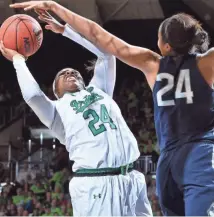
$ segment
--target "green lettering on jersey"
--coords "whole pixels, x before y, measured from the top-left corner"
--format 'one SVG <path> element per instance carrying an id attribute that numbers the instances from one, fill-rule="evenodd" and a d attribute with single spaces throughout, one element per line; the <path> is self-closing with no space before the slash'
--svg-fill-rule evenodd
<path id="1" fill-rule="evenodd" d="M 87 110 L 83 113 L 83 117 L 85 120 L 90 118 L 91 115 L 94 118 L 89 122 L 88 126 L 93 135 L 96 136 L 99 134 L 104 132 L 105 130 L 106 132 L 106 126 L 105 128 L 104 124 L 100 124 L 97 129 L 95 126 L 95 124 L 99 122 L 99 117 L 95 110 L 89 109 Z"/>
<path id="2" fill-rule="evenodd" d="M 92 87 L 90 87 L 86 90 L 91 94 L 84 97 L 84 100 L 79 101 L 75 100 L 71 101 L 70 105 L 76 113 L 76 114 L 81 113 L 83 113 L 83 118 L 86 120 L 90 118 L 90 117 L 94 118 L 89 122 L 88 126 L 93 135 L 96 136 L 100 134 L 107 130 L 104 124 L 109 124 L 111 129 L 117 129 L 117 128 L 109 114 L 105 105 L 103 104 L 101 104 L 100 109 L 100 118 L 99 116 L 95 110 L 91 109 L 85 110 L 87 108 L 93 103 L 103 99 L 104 97 L 95 93 L 92 92 L 94 88 Z M 94 125 L 100 121 L 102 123 L 97 126 Z"/>
<path id="3" fill-rule="evenodd" d="M 109 115 L 105 105 L 103 103 L 101 106 L 101 114 L 100 118 L 103 123 L 107 123 L 110 124 L 111 129 L 117 129 L 116 125 L 114 123 Z"/>
<path id="4" fill-rule="evenodd" d="M 89 106 L 95 102 L 96 102 L 103 99 L 103 96 L 99 95 L 96 93 L 90 93 L 92 94 L 88 95 L 85 96 L 83 101 L 79 101 L 75 100 L 71 101 L 70 105 L 76 113 L 77 114 L 81 112 L 85 112 L 83 111 Z"/>
<path id="5" fill-rule="evenodd" d="M 109 115 L 109 114 L 105 105 L 103 103 L 100 108 L 100 118 L 98 115 L 96 111 L 92 109 L 90 109 L 86 110 L 83 114 L 83 118 L 86 119 L 90 118 L 91 115 L 94 118 L 89 122 L 88 126 L 93 135 L 96 136 L 102 133 L 107 130 L 104 124 L 109 124 L 111 129 L 117 129 L 116 125 L 114 123 Z M 95 126 L 101 119 L 102 124 L 101 124 L 96 128 Z"/>

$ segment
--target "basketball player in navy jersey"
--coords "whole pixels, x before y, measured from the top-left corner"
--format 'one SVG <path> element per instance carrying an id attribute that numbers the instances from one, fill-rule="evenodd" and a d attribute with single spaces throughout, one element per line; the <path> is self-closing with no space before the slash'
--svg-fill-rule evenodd
<path id="1" fill-rule="evenodd" d="M 214 49 L 207 50 L 209 43 L 208 35 L 201 26 L 198 21 L 186 14 L 177 14 L 163 21 L 159 29 L 159 38 L 158 43 L 162 56 L 148 49 L 130 45 L 104 30 L 101 26 L 72 12 L 58 4 L 54 2 L 42 1 L 34 1 L 32 2 L 18 3 L 10 6 L 14 8 L 25 8 L 25 10 L 36 9 L 48 10 L 54 13 L 67 23 L 68 23 L 78 32 L 104 51 L 112 54 L 125 63 L 143 72 L 153 93 L 156 130 L 160 146 L 161 153 L 157 170 L 157 191 L 161 207 L 164 215 L 197 216 L 201 216 L 212 215 L 214 208 L 214 107 L 214 96 L 212 87 L 214 82 Z M 200 52 L 204 54 L 197 54 Z"/>

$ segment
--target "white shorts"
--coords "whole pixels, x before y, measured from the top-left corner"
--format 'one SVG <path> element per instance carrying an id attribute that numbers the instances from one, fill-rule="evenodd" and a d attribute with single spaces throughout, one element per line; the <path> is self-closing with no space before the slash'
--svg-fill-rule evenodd
<path id="1" fill-rule="evenodd" d="M 70 195 L 73 208 L 73 212 L 74 216 L 152 216 L 152 212 L 150 204 L 148 200 L 147 193 L 145 178 L 143 174 L 137 171 L 132 171 L 126 175 L 122 175 L 94 177 L 75 177 L 70 181 L 69 186 Z"/>

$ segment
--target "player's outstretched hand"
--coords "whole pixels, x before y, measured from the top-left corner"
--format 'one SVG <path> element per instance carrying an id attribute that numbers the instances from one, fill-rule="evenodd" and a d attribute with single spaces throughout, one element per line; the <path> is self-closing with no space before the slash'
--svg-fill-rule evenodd
<path id="1" fill-rule="evenodd" d="M 64 32 L 65 26 L 60 23 L 46 11 L 42 10 L 35 10 L 35 11 L 39 16 L 38 18 L 42 21 L 46 22 L 48 24 L 44 27 L 48 30 L 50 30 L 54 32 L 55 33 L 62 34 Z"/>
<path id="2" fill-rule="evenodd" d="M 13 61 L 13 57 L 17 54 L 19 54 L 17 51 L 5 48 L 4 43 L 3 45 L 3 41 L 1 41 L 0 44 L 0 50 L 3 56 L 7 59 L 11 61 Z"/>
<path id="3" fill-rule="evenodd" d="M 10 7 L 13 8 L 22 8 L 26 11 L 34 9 L 47 10 L 51 10 L 52 6 L 56 3 L 52 1 L 26 1 L 28 2 L 19 3 L 11 4 Z"/>

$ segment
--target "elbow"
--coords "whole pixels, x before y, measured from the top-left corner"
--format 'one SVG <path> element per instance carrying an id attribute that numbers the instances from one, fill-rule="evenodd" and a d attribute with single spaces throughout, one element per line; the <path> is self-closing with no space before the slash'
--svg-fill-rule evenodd
<path id="1" fill-rule="evenodd" d="M 88 24 L 91 26 L 92 32 L 96 33 L 100 30 L 101 26 L 95 22 L 91 20 L 88 20 Z"/>
<path id="2" fill-rule="evenodd" d="M 115 56 L 112 55 L 108 53 L 104 53 L 103 51 L 102 56 L 98 57 L 101 59 L 109 61 L 114 61 L 112 60 L 116 59 Z"/>
<path id="3" fill-rule="evenodd" d="M 30 105 L 31 103 L 31 101 L 33 101 L 34 96 L 23 96 L 23 100 L 27 103 L 26 104 Z"/>
<path id="4" fill-rule="evenodd" d="M 106 42 L 105 44 L 104 38 L 108 38 L 109 35 L 108 34 L 100 25 L 93 21 L 88 21 L 88 27 L 89 25 L 88 31 L 88 35 L 87 39 L 93 43 L 100 51 L 98 58 L 104 59 L 108 59 L 113 58 L 111 53 L 108 52 L 108 48 L 106 46 Z"/>

